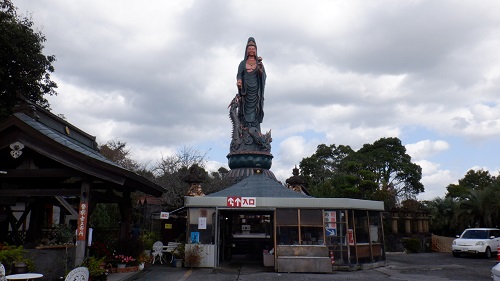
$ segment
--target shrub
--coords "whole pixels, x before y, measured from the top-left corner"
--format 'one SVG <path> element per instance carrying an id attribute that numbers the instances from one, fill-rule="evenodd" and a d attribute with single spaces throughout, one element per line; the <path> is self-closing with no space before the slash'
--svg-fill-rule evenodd
<path id="1" fill-rule="evenodd" d="M 144 249 L 151 250 L 154 243 L 155 242 L 159 240 L 160 240 L 160 238 L 158 234 L 150 231 L 143 231 L 143 232 L 140 236 L 140 241 L 142 242 Z"/>
<path id="2" fill-rule="evenodd" d="M 186 247 L 185 252 L 185 265 L 193 267 L 193 266 L 197 266 L 200 264 L 201 260 L 201 255 L 203 251 L 202 247 L 199 245 L 193 245 L 193 244 L 189 246 L 191 247 Z"/>
<path id="3" fill-rule="evenodd" d="M 419 239 L 415 238 L 405 238 L 407 239 L 403 239 L 402 243 L 408 253 L 416 253 L 420 252 L 421 244 Z"/>
<path id="4" fill-rule="evenodd" d="M 105 257 L 98 258 L 98 257 L 91 256 L 86 259 L 85 260 L 82 265 L 83 266 L 87 267 L 89 271 L 90 279 L 93 281 L 106 281 L 107 279 L 107 274 L 105 269 L 102 264 L 105 264 Z"/>
<path id="5" fill-rule="evenodd" d="M 7 273 L 11 271 L 13 263 L 25 263 L 28 267 L 28 271 L 33 272 L 34 270 L 34 262 L 30 259 L 26 257 L 27 251 L 21 246 L 15 247 L 17 246 L 1 245 L 0 243 L 0 260 L 6 269 Z"/>

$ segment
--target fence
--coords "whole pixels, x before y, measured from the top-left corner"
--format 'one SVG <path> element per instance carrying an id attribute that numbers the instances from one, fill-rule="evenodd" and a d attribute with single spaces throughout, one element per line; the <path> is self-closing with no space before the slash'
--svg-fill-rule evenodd
<path id="1" fill-rule="evenodd" d="M 435 252 L 451 252 L 452 250 L 451 245 L 452 247 L 453 240 L 456 239 L 452 237 L 448 237 L 438 236 L 433 234 L 432 237 L 432 251 Z"/>

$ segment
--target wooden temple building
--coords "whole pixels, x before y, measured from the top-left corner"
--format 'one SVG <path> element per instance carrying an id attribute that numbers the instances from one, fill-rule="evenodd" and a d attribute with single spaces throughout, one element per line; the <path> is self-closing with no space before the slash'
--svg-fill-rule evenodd
<path id="1" fill-rule="evenodd" d="M 89 239 L 88 220 L 97 203 L 118 203 L 121 216 L 119 238 L 126 238 L 131 229 L 131 193 L 136 191 L 155 196 L 162 196 L 163 188 L 139 175 L 122 167 L 102 156 L 99 152 L 95 137 L 90 135 L 48 111 L 33 104 L 20 96 L 19 102 L 14 109 L 14 113 L 0 124 L 0 241 L 15 245 L 22 245 L 26 248 L 34 248 L 40 245 L 44 229 L 59 224 L 70 224 L 77 228 L 74 265 L 81 264 L 85 256 L 86 246 Z"/>

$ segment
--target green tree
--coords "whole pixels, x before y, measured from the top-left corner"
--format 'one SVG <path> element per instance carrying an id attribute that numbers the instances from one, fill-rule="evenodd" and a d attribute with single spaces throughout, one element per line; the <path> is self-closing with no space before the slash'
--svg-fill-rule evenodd
<path id="1" fill-rule="evenodd" d="M 468 196 L 470 191 L 475 190 L 482 190 L 491 185 L 495 181 L 495 177 L 490 175 L 489 171 L 481 170 L 476 171 L 471 169 L 466 174 L 463 178 L 458 181 L 458 185 L 454 184 L 447 185 L 447 192 L 446 196 L 457 199 L 463 199 Z"/>
<path id="2" fill-rule="evenodd" d="M 51 63 L 55 62 L 55 56 L 45 56 L 42 52 L 44 48 L 43 44 L 46 40 L 45 36 L 39 31 L 34 31 L 32 19 L 27 17 L 22 17 L 17 14 L 17 9 L 10 0 L 0 0 L 0 121 L 4 119 L 10 115 L 16 102 L 16 94 L 23 94 L 27 99 L 45 108 L 50 109 L 49 103 L 44 95 L 56 95 L 55 89 L 58 85 L 50 79 L 50 74 L 55 70 Z"/>
<path id="3" fill-rule="evenodd" d="M 387 208 L 394 207 L 397 198 L 408 199 L 413 198 L 419 193 L 424 191 L 424 187 L 420 182 L 422 174 L 421 167 L 411 162 L 411 157 L 406 153 L 406 149 L 398 138 L 382 138 L 371 144 L 365 144 L 359 151 L 354 151 L 348 146 L 341 145 L 337 146 L 333 144 L 329 146 L 323 144 L 319 145 L 315 153 L 311 156 L 303 159 L 300 163 L 301 172 L 308 184 L 309 189 L 314 196 L 321 197 L 345 197 L 378 200 L 384 200 Z"/>
<path id="4" fill-rule="evenodd" d="M 406 199 L 413 198 L 419 193 L 424 191 L 424 185 L 420 182 L 422 175 L 422 168 L 416 164 L 411 162 L 411 157 L 406 153 L 406 149 L 398 138 L 382 138 L 371 144 L 365 144 L 357 153 L 363 155 L 364 160 L 362 160 L 365 168 L 375 174 L 375 180 L 380 190 L 388 189 L 393 190 L 396 196 Z"/>
<path id="5" fill-rule="evenodd" d="M 319 144 L 314 154 L 309 157 L 303 158 L 300 163 L 301 174 L 305 179 L 310 189 L 310 191 L 314 196 L 323 197 L 342 197 L 342 194 L 347 193 L 352 194 L 354 190 L 348 190 L 353 186 L 350 184 L 345 185 L 345 183 L 355 180 L 352 176 L 340 170 L 342 161 L 354 152 L 349 146 L 341 145 L 337 146 L 334 144 L 328 146 L 324 144 Z"/>

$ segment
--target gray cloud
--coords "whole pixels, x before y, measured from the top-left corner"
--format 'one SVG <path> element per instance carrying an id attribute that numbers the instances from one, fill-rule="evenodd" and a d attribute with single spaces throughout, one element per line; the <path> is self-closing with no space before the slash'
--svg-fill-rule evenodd
<path id="1" fill-rule="evenodd" d="M 243 57 L 246 40 L 250 36 L 255 37 L 268 74 L 263 130 L 273 129 L 274 170 L 283 172 L 282 178 L 287 178 L 301 157 L 309 156 L 320 143 L 346 144 L 356 147 L 382 137 L 397 136 L 406 144 L 430 144 L 454 138 L 466 138 L 468 147 L 450 145 L 448 152 L 474 151 L 478 140 L 492 140 L 500 137 L 500 116 L 495 114 L 500 100 L 498 93 L 500 86 L 499 19 L 496 13 L 500 4 L 493 1 L 416 1 L 406 2 L 387 0 L 372 2 L 360 1 L 338 2 L 330 1 L 308 2 L 266 1 L 239 2 L 215 1 L 148 1 L 140 4 L 132 1 L 106 1 L 66 2 L 51 0 L 36 1 L 18 0 L 16 4 L 21 12 L 30 11 L 35 23 L 47 37 L 45 53 L 57 55 L 55 79 L 60 85 L 59 96 L 50 99 L 55 113 L 63 113 L 69 121 L 94 135 L 102 142 L 118 138 L 139 151 L 138 157 L 145 160 L 159 157 L 187 144 L 211 149 L 209 157 L 217 163 L 225 164 L 231 127 L 227 114 L 227 106 L 236 93 L 235 78 L 237 65 Z M 438 151 L 419 161 L 425 164 L 426 188 L 440 193 L 443 183 L 473 165 L 466 162 L 452 171 Z M 495 167 L 494 160 L 485 156 L 481 165 Z"/>

